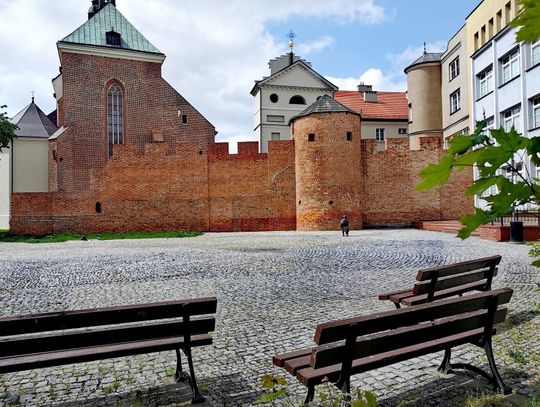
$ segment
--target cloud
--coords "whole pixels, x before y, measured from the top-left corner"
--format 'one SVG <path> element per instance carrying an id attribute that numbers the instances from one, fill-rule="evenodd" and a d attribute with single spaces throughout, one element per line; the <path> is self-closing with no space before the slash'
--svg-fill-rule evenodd
<path id="1" fill-rule="evenodd" d="M 373 85 L 373 90 L 384 91 L 407 91 L 407 81 L 404 72 L 405 68 L 422 55 L 423 51 L 423 44 L 419 46 L 409 46 L 400 53 L 392 54 L 387 54 L 386 58 L 389 62 L 389 66 L 386 67 L 386 72 L 380 68 L 376 67 L 369 68 L 357 77 L 336 77 L 326 76 L 327 79 L 339 87 L 340 90 L 356 90 L 359 83 L 363 83 L 369 85 Z M 426 44 L 427 52 L 444 52 L 447 47 L 447 42 L 442 40 Z"/>
<path id="2" fill-rule="evenodd" d="M 298 53 L 303 56 L 308 56 L 311 54 L 319 52 L 326 48 L 331 47 L 335 41 L 333 37 L 329 36 L 325 36 L 313 41 L 305 43 L 301 43 L 297 48 Z"/>
<path id="3" fill-rule="evenodd" d="M 268 23 L 286 21 L 294 15 L 342 24 L 371 25 L 381 23 L 388 18 L 385 8 L 373 0 L 299 0 L 292 2 L 288 0 L 262 1 L 230 0 L 226 2 L 215 0 L 118 0 L 118 9 L 151 42 L 167 56 L 163 69 L 163 77 L 216 126 L 220 134 L 219 139 L 241 140 L 254 139 L 253 126 L 253 97 L 249 94 L 254 81 L 268 74 L 267 61 L 287 51 L 287 43 L 283 38 L 275 39 L 267 29 Z M 90 5 L 90 0 L 26 0 L 22 1 L 0 0 L 0 48 L 3 52 L 0 67 L 0 105 L 8 104 L 8 113 L 12 116 L 30 102 L 31 90 L 36 91 L 36 102 L 47 113 L 55 109 L 51 79 L 57 75 L 59 63 L 56 42 L 70 33 L 86 21 L 86 12 Z M 328 35 L 297 44 L 303 55 L 314 54 L 334 45 L 334 39 Z"/>
<path id="4" fill-rule="evenodd" d="M 423 53 L 423 44 L 418 46 L 410 46 L 400 53 L 396 54 L 387 54 L 385 58 L 395 66 L 403 70 L 415 60 L 419 58 Z M 440 40 L 432 43 L 426 43 L 426 48 L 427 52 L 444 52 L 447 47 L 447 41 Z"/>
<path id="5" fill-rule="evenodd" d="M 364 72 L 357 78 L 352 77 L 340 78 L 327 76 L 326 79 L 338 86 L 340 90 L 356 90 L 359 83 L 363 83 L 367 85 L 373 85 L 373 90 L 382 91 L 406 91 L 406 79 L 398 74 L 391 74 L 385 75 L 381 69 L 375 68 L 370 68 Z"/>

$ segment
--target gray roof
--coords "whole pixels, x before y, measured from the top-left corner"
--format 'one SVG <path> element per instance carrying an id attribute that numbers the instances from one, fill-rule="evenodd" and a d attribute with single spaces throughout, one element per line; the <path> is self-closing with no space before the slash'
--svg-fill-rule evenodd
<path id="1" fill-rule="evenodd" d="M 72 33 L 61 40 L 60 43 L 69 43 L 125 49 L 133 51 L 138 51 L 151 53 L 162 54 L 161 51 L 152 44 L 122 15 L 112 3 L 109 3 L 97 13 Z M 121 34 L 121 46 L 117 47 L 106 44 L 106 33 L 112 30 Z"/>
<path id="2" fill-rule="evenodd" d="M 47 138 L 56 132 L 59 129 L 35 103 L 33 99 L 32 102 L 27 106 L 12 119 L 12 123 L 16 124 L 19 128 L 16 132 L 17 137 L 32 137 Z"/>
<path id="3" fill-rule="evenodd" d="M 303 111 L 289 120 L 289 124 L 295 120 L 301 117 L 307 116 L 312 114 L 323 113 L 336 113 L 341 112 L 350 113 L 355 115 L 360 116 L 360 114 L 350 109 L 337 101 L 329 95 L 324 95 L 321 97 Z"/>
<path id="4" fill-rule="evenodd" d="M 422 64 L 426 63 L 437 62 L 441 62 L 442 58 L 442 52 L 436 53 L 430 53 L 424 52 L 421 57 L 420 57 L 413 62 L 407 67 L 405 68 L 405 72 L 407 72 L 411 67 Z"/>

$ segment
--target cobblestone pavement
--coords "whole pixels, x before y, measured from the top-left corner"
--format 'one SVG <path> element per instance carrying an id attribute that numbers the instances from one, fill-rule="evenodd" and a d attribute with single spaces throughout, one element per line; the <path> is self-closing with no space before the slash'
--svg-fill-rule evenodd
<path id="1" fill-rule="evenodd" d="M 260 395 L 259 377 L 266 373 L 285 374 L 272 366 L 271 356 L 311 344 L 317 323 L 393 308 L 390 304 L 377 301 L 377 293 L 411 286 L 418 268 L 443 264 L 496 254 L 504 256 L 494 287 L 510 286 L 515 289 L 509 321 L 501 329 L 494 346 L 503 378 L 516 390 L 516 397 L 526 396 L 540 388 L 540 316 L 533 311 L 540 301 L 540 273 L 530 265 L 526 246 L 492 242 L 471 238 L 463 242 L 449 234 L 412 230 L 371 230 L 351 233 L 349 238 L 341 237 L 340 232 L 282 232 L 206 234 L 198 238 L 115 241 L 75 241 L 59 244 L 0 244 L 0 316 L 212 296 L 219 298 L 214 346 L 194 350 L 195 367 L 202 391 L 208 396 L 208 406 L 246 406 Z M 186 399 L 186 391 L 172 385 L 175 362 L 174 351 L 0 375 L 0 405 L 152 405 L 177 404 Z M 467 374 L 441 375 L 436 370 L 442 354 L 433 354 L 356 376 L 353 385 L 376 392 L 380 406 L 462 405 L 465 395 L 492 394 L 483 381 Z M 486 361 L 479 349 L 464 345 L 455 352 L 452 359 L 484 366 Z M 306 389 L 290 379 L 290 395 L 303 399 Z"/>

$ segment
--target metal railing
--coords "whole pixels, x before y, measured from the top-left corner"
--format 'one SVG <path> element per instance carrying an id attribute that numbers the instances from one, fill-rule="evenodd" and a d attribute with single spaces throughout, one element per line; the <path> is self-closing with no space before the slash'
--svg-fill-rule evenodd
<path id="1" fill-rule="evenodd" d="M 491 221 L 491 225 L 499 225 L 501 226 L 510 225 L 510 222 L 519 221 L 524 223 L 522 224 L 533 225 L 540 225 L 540 209 L 536 210 L 520 210 L 516 209 L 513 212 L 501 217 L 499 217 Z"/>

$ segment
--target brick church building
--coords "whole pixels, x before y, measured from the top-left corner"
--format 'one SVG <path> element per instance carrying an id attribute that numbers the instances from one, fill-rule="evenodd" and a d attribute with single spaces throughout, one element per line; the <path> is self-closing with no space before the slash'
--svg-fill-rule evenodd
<path id="1" fill-rule="evenodd" d="M 228 143 L 215 143 L 215 127 L 161 77 L 161 70 L 165 56 L 125 19 L 112 0 L 93 0 L 87 22 L 57 43 L 61 64 L 60 75 L 53 80 L 57 105 L 57 130 L 48 140 L 49 192 L 11 194 L 11 232 L 17 234 L 81 233 L 115 231 L 158 230 L 244 231 L 255 230 L 319 230 L 336 229 L 342 214 L 348 214 L 353 228 L 375 225 L 410 224 L 418 220 L 451 219 L 473 211 L 472 200 L 462 194 L 472 175 L 465 171 L 457 174 L 442 191 L 414 192 L 420 170 L 443 155 L 442 139 L 438 137 L 421 137 L 418 149 L 410 149 L 408 138 L 387 139 L 382 152 L 374 139 L 363 140 L 361 134 L 361 114 L 336 101 L 331 95 L 324 95 L 290 120 L 292 140 L 268 141 L 268 152 L 260 153 L 258 142 L 238 143 L 238 154 L 228 154 Z"/>

